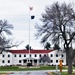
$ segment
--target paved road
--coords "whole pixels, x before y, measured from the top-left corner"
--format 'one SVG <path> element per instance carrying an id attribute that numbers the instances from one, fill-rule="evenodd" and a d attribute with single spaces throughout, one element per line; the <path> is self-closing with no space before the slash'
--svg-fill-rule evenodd
<path id="1" fill-rule="evenodd" d="M 6 74 L 9 75 L 48 75 L 48 73 L 46 72 L 38 71 L 40 72 L 34 71 L 35 72 L 29 71 L 31 72 L 14 72 L 11 74 Z"/>

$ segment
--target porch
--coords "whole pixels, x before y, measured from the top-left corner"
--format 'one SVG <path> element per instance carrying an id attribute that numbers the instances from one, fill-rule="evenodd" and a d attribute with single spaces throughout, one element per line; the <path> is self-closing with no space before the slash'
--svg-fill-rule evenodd
<path id="1" fill-rule="evenodd" d="M 31 58 L 25 58 L 27 59 L 22 59 L 22 65 L 28 65 L 26 64 L 31 63 L 33 65 L 39 65 L 39 59 Z"/>

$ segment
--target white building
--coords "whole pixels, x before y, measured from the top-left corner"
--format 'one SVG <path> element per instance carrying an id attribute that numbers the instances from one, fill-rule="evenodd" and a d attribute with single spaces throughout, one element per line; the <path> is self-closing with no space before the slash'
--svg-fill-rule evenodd
<path id="1" fill-rule="evenodd" d="M 36 64 L 37 65 L 41 64 L 41 61 L 39 59 L 44 55 L 48 55 L 50 59 L 50 61 L 49 65 L 59 65 L 59 60 L 62 59 L 63 63 L 63 65 L 66 65 L 66 54 L 65 53 L 61 53 L 56 50 L 30 50 L 30 52 L 29 54 L 29 50 L 11 50 L 7 51 L 3 51 L 1 55 L 0 53 L 0 66 L 13 65 L 27 65 L 28 61 L 30 60 L 33 66 L 34 65 Z"/>

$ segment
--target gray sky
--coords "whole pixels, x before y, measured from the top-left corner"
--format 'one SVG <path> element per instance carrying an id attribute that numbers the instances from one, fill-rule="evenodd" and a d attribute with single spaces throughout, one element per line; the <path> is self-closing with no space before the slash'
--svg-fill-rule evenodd
<path id="1" fill-rule="evenodd" d="M 5 19 L 11 24 L 12 24 L 14 28 L 12 32 L 13 33 L 12 38 L 16 39 L 14 40 L 16 41 L 20 41 L 18 42 L 25 41 L 18 47 L 16 48 L 19 49 L 24 49 L 27 44 L 29 44 L 29 6 L 32 6 L 33 8 L 33 9 L 30 13 L 30 15 L 35 15 L 35 19 L 34 20 L 30 20 L 30 45 L 31 45 L 33 49 L 43 49 L 43 47 L 40 43 L 40 40 L 39 39 L 35 39 L 34 34 L 36 31 L 35 27 L 34 26 L 35 24 L 39 22 L 40 24 L 40 20 L 39 20 L 41 16 L 41 15 L 44 11 L 46 6 L 49 5 L 50 5 L 54 2 L 58 1 L 60 3 L 64 2 L 68 3 L 72 3 L 75 4 L 75 1 L 73 0 L 0 0 L 0 19 L 4 20 Z M 15 47 L 14 49 L 16 49 Z"/>

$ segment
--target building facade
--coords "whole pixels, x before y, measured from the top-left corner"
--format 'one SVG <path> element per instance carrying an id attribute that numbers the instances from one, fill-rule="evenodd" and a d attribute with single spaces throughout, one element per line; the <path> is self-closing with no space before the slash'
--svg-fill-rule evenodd
<path id="1" fill-rule="evenodd" d="M 26 64 L 30 61 L 32 64 L 33 65 L 38 65 L 43 64 L 42 60 L 41 62 L 40 59 L 41 57 L 45 55 L 48 55 L 50 59 L 50 63 L 46 62 L 43 62 L 46 63 L 49 65 L 59 65 L 59 60 L 62 59 L 63 63 L 63 65 L 66 65 L 66 54 L 64 53 L 59 52 L 56 50 L 29 50 L 31 51 L 27 50 L 10 50 L 8 51 L 3 51 L 1 55 L 0 53 L 0 66 L 3 66 L 10 65 L 8 66 L 13 65 L 28 65 Z"/>

